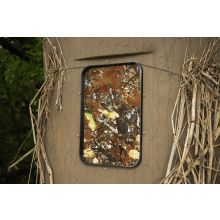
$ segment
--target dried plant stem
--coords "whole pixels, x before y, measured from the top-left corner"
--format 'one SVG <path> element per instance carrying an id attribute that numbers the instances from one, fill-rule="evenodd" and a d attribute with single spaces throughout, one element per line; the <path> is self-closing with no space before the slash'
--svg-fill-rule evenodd
<path id="1" fill-rule="evenodd" d="M 193 136 L 193 134 L 195 126 L 195 110 L 196 104 L 197 88 L 197 84 L 195 84 L 193 89 L 192 106 L 192 114 L 191 118 L 190 127 L 188 127 L 187 137 L 185 143 L 183 152 L 181 161 L 180 162 L 180 163 L 177 173 L 178 174 L 184 163 L 184 161 L 185 161 L 190 148 Z"/>
<path id="2" fill-rule="evenodd" d="M 166 176 L 162 182 L 163 183 L 215 183 L 217 180 L 219 175 L 220 159 L 218 155 L 220 131 L 220 71 L 213 62 L 213 56 L 219 47 L 219 38 L 209 40 L 200 58 L 192 56 L 189 59 L 187 54 L 188 48 L 188 42 L 187 45 L 185 59 L 182 70 L 179 90 L 171 118 L 173 134 L 173 142 L 167 169 Z"/>
<path id="3" fill-rule="evenodd" d="M 63 68 L 68 69 L 66 63 L 61 46 L 57 38 L 53 41 L 47 37 L 44 41 L 44 48 L 48 47 L 47 48 L 48 55 L 44 57 L 45 67 L 45 80 L 43 84 L 32 100 L 29 107 L 31 122 L 33 133 L 33 140 L 34 138 L 36 156 L 31 159 L 36 163 L 37 172 L 36 181 L 39 181 L 41 183 L 45 183 L 46 179 L 45 177 L 45 173 L 48 175 L 49 183 L 53 183 L 53 172 L 45 148 L 43 138 L 44 140 L 45 126 L 47 119 L 48 121 L 50 99 L 54 90 L 55 85 L 57 87 L 56 102 L 55 104 L 61 113 L 62 109 L 62 90 L 64 78 Z M 34 114 L 32 107 L 38 105 L 37 114 Z M 32 168 L 32 163 L 31 165 L 29 177 L 30 180 L 30 176 Z"/>
<path id="4" fill-rule="evenodd" d="M 185 101 L 184 96 L 181 100 L 179 114 L 178 121 L 178 125 L 176 129 L 176 131 L 174 131 L 174 139 L 173 143 L 170 157 L 167 170 L 166 177 L 169 175 L 172 165 L 172 164 L 177 147 L 181 131 L 183 123 L 184 117 L 184 109 Z M 183 91 L 179 91 L 181 92 L 177 94 L 181 94 L 180 95 L 180 96 L 178 95 L 177 100 L 177 102 L 179 98 L 183 95 Z M 172 119 L 174 114 L 174 113 L 176 109 L 176 105 L 175 104 L 174 110 L 172 115 Z"/>
<path id="5" fill-rule="evenodd" d="M 34 152 L 34 148 L 33 148 L 30 150 L 21 157 L 16 161 L 8 167 L 9 172 L 13 167 L 16 167 L 19 163 L 25 159 Z"/>

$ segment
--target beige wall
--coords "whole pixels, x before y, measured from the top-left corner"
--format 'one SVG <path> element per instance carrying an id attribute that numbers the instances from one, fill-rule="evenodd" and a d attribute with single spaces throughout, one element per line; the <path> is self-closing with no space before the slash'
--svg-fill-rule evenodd
<path id="1" fill-rule="evenodd" d="M 79 157 L 80 110 L 80 81 L 82 68 L 73 69 L 65 73 L 65 81 L 63 85 L 63 110 L 61 114 L 54 109 L 55 97 L 52 98 L 49 120 L 47 124 L 47 128 L 45 138 L 46 149 L 53 172 L 55 183 L 157 183 L 164 177 L 169 156 L 172 140 L 171 124 L 170 119 L 178 88 L 178 76 L 173 75 L 158 69 L 143 66 L 144 76 L 143 123 L 143 131 L 142 162 L 138 167 L 130 169 L 116 168 L 108 168 L 89 166 L 82 163 Z M 136 62 L 178 73 L 180 72 L 183 62 L 184 55 L 187 42 L 187 38 L 60 38 L 60 43 L 63 49 L 63 53 L 68 67 L 83 67 L 89 65 L 110 63 L 131 62 Z M 206 39 L 192 38 L 189 42 L 189 51 L 195 55 L 199 54 Z M 106 58 L 99 58 L 104 55 Z"/>

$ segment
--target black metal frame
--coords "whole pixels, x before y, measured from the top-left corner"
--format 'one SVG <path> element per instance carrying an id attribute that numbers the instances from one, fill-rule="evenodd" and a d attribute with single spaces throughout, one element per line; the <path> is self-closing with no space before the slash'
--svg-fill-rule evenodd
<path id="1" fill-rule="evenodd" d="M 93 166 L 104 167 L 126 168 L 134 168 L 138 166 L 141 163 L 142 159 L 142 150 L 143 122 L 143 68 L 141 65 L 141 64 L 134 62 L 129 62 L 125 63 L 118 63 L 110 64 L 94 65 L 88 66 L 83 69 L 81 76 L 81 101 L 80 120 L 80 147 L 79 154 L 81 159 L 84 164 Z M 141 81 L 141 104 L 140 111 L 141 109 L 140 120 L 141 120 L 140 125 L 140 158 L 138 162 L 133 166 L 128 166 L 124 167 L 111 165 L 101 164 L 97 164 L 89 163 L 84 160 L 83 153 L 84 147 L 83 149 L 84 143 L 84 93 L 85 83 L 84 85 L 85 74 L 89 69 L 94 68 L 110 67 L 117 66 L 121 66 L 124 65 L 137 65 L 140 67 Z"/>

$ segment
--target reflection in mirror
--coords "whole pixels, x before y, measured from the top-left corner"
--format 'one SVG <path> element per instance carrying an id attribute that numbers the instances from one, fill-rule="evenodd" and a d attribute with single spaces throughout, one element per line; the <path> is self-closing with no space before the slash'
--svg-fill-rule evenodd
<path id="1" fill-rule="evenodd" d="M 119 64 L 103 66 L 88 67 L 84 69 L 82 76 L 82 90 L 81 123 L 81 147 L 80 151 L 82 160 L 88 164 L 122 167 L 134 167 L 138 165 L 141 159 L 141 146 L 142 94 L 142 69 L 140 65 L 135 63 L 128 63 L 126 64 Z"/>

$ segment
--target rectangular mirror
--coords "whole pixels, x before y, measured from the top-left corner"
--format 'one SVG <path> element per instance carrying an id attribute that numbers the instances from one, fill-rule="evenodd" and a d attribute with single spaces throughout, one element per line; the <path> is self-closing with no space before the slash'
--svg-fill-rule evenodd
<path id="1" fill-rule="evenodd" d="M 141 159 L 142 122 L 142 82 L 143 73 L 141 65 L 136 63 L 125 63 L 119 64 L 93 66 L 89 66 L 84 69 L 82 74 L 81 95 L 81 115 L 80 154 L 81 158 L 86 164 L 95 165 L 99 165 L 119 167 L 135 167 L 140 163 Z"/>

